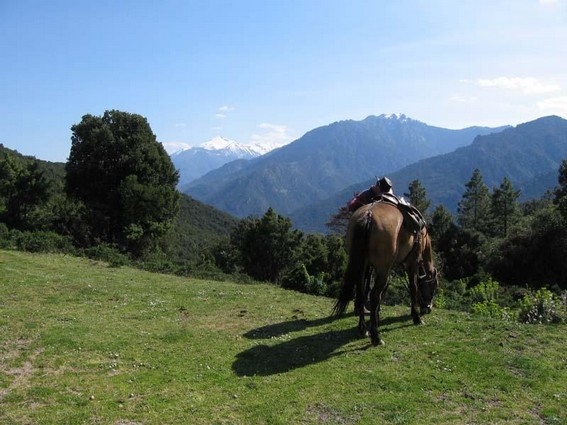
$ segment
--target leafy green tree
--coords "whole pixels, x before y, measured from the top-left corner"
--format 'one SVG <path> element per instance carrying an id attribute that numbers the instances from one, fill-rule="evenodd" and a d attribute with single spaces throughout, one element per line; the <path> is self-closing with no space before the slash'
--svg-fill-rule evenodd
<path id="1" fill-rule="evenodd" d="M 347 264 L 347 256 L 344 238 L 342 236 L 332 235 L 326 235 L 325 240 L 327 248 L 327 260 L 326 271 L 325 271 L 327 283 L 330 285 L 335 284 L 341 284 Z"/>
<path id="2" fill-rule="evenodd" d="M 38 161 L 34 160 L 30 161 L 19 161 L 10 155 L 5 154 L 0 161 L 0 198 L 2 202 L 4 210 L 1 215 L 1 219 L 10 227 L 22 230 L 32 230 L 34 223 L 32 223 L 32 215 L 38 208 L 46 203 L 49 198 L 49 193 L 50 187 L 49 183 L 40 169 Z"/>
<path id="3" fill-rule="evenodd" d="M 517 201 L 520 195 L 520 191 L 514 189 L 509 179 L 505 177 L 499 188 L 495 188 L 491 197 L 491 215 L 493 219 L 493 234 L 503 237 L 507 236 L 510 228 L 520 217 L 520 209 Z"/>
<path id="4" fill-rule="evenodd" d="M 80 123 L 72 126 L 72 145 L 66 168 L 66 191 L 69 196 L 81 200 L 87 207 L 90 232 L 93 238 L 92 244 L 103 242 L 114 244 L 136 256 L 141 256 L 154 247 L 156 242 L 166 233 L 178 211 L 179 195 L 176 189 L 178 175 L 169 157 L 153 133 L 146 119 L 140 115 L 112 110 L 105 112 L 103 116 L 84 115 Z"/>
<path id="5" fill-rule="evenodd" d="M 343 205 L 345 206 L 340 207 L 334 215 L 332 215 L 326 225 L 331 231 L 333 234 L 340 235 L 345 235 L 349 220 L 352 214 L 349 210 L 347 205 Z"/>
<path id="6" fill-rule="evenodd" d="M 403 194 L 404 196 L 408 198 L 409 202 L 418 209 L 421 213 L 425 215 L 431 203 L 427 196 L 426 190 L 418 179 L 411 181 L 408 187 L 408 192 Z"/>
<path id="7" fill-rule="evenodd" d="M 277 213 L 270 207 L 261 218 L 249 217 L 240 221 L 236 228 L 231 235 L 231 243 L 237 250 L 239 254 L 239 263 L 245 273 L 257 280 L 278 283 L 285 272 L 289 270 L 296 265 L 297 254 L 303 234 L 297 230 L 293 230 L 291 220 Z"/>
<path id="8" fill-rule="evenodd" d="M 567 264 L 564 260 L 564 256 L 567 249 L 567 228 L 564 220 L 555 205 L 542 203 L 531 216 L 526 219 L 523 226 L 501 241 L 488 260 L 487 269 L 501 284 L 523 286 L 528 285 L 532 288 L 538 288 L 544 285 L 556 285 L 563 289 L 567 289 Z"/>
<path id="9" fill-rule="evenodd" d="M 453 217 L 450 211 L 446 207 L 442 205 L 438 205 L 435 209 L 431 216 L 429 228 L 434 246 L 436 246 L 436 241 L 442 237 L 451 227 L 454 223 Z"/>
<path id="10" fill-rule="evenodd" d="M 491 201 L 489 189 L 484 182 L 479 169 L 475 169 L 471 178 L 466 184 L 466 189 L 458 206 L 457 214 L 458 223 L 464 228 L 484 233 L 488 232 L 491 220 Z"/>
<path id="11" fill-rule="evenodd" d="M 347 258 L 343 237 L 335 235 L 308 234 L 301 239 L 301 243 L 297 250 L 296 260 L 297 262 L 296 267 L 290 272 L 285 275 L 282 281 L 282 286 L 303 292 L 321 294 L 319 290 L 314 293 L 311 285 L 316 281 L 321 281 L 326 290 L 335 286 L 341 282 L 343 277 Z M 303 276 L 303 268 L 309 279 L 297 279 L 298 276 Z M 304 287 L 306 284 L 310 288 Z"/>
<path id="12" fill-rule="evenodd" d="M 486 238 L 482 233 L 460 227 L 455 224 L 450 224 L 449 228 L 436 240 L 436 254 L 441 257 L 441 262 L 443 266 L 443 276 L 450 280 L 465 278 L 477 274 L 481 269 L 485 261 Z"/>
<path id="13" fill-rule="evenodd" d="M 300 260 L 305 266 L 310 275 L 317 275 L 327 271 L 329 253 L 324 236 L 317 234 L 307 234 L 302 240 L 302 242 L 299 248 L 300 254 Z"/>

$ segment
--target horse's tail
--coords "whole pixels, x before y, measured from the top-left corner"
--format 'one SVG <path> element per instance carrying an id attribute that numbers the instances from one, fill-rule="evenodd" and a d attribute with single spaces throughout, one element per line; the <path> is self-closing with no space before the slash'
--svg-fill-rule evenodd
<path id="1" fill-rule="evenodd" d="M 343 280 L 343 285 L 333 309 L 333 315 L 338 316 L 343 314 L 352 298 L 355 286 L 362 284 L 363 274 L 365 269 L 366 255 L 368 249 L 369 231 L 371 223 L 371 216 L 367 215 L 364 221 L 357 223 L 353 230 L 348 261 Z"/>

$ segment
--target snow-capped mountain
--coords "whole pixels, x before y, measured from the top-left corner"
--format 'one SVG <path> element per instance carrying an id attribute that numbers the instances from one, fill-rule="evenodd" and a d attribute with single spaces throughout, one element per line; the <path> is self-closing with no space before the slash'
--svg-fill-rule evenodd
<path id="1" fill-rule="evenodd" d="M 179 184 L 180 187 L 229 162 L 239 159 L 248 160 L 269 152 L 279 146 L 269 146 L 257 144 L 249 144 L 245 145 L 223 137 L 218 136 L 198 146 L 182 150 L 174 153 L 170 156 L 173 163 L 180 175 Z"/>

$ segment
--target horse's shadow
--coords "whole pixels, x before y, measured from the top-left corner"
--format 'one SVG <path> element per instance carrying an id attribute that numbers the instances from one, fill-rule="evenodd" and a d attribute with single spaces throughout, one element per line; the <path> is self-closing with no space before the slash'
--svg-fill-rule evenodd
<path id="1" fill-rule="evenodd" d="M 347 329 L 335 330 L 327 330 L 318 333 L 296 337 L 273 345 L 262 344 L 257 345 L 238 354 L 232 366 L 233 371 L 239 376 L 251 376 L 255 375 L 266 376 L 285 372 L 327 360 L 342 353 L 339 349 L 351 342 L 361 339 L 356 326 Z M 254 329 L 243 335 L 248 339 L 267 339 L 284 337 L 290 333 L 304 330 L 308 328 L 325 325 L 337 319 L 333 317 L 320 318 L 322 319 L 310 320 L 300 319 L 283 322 Z M 394 323 L 411 321 L 411 317 L 407 315 L 396 317 L 387 317 L 381 320 L 381 331 L 386 332 L 400 327 L 413 326 L 409 323 L 391 328 Z M 370 341 L 365 337 L 368 342 L 367 346 L 359 347 L 356 350 L 371 348 Z"/>

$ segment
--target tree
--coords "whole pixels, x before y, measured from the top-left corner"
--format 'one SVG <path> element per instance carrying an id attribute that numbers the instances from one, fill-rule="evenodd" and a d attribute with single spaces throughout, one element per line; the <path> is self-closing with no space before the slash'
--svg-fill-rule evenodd
<path id="1" fill-rule="evenodd" d="M 442 205 L 438 205 L 435 209 L 431 217 L 431 222 L 429 228 L 432 238 L 433 243 L 435 244 L 437 240 L 441 238 L 451 227 L 454 223 L 452 214 L 446 207 Z"/>
<path id="2" fill-rule="evenodd" d="M 517 201 L 520 195 L 520 191 L 514 189 L 509 179 L 505 177 L 499 188 L 495 188 L 491 197 L 491 213 L 493 220 L 493 233 L 498 236 L 505 237 L 507 236 L 511 225 L 515 223 L 520 216 L 520 209 Z"/>
<path id="3" fill-rule="evenodd" d="M 153 247 L 157 241 L 170 227 L 179 207 L 179 195 L 176 189 L 178 175 L 169 157 L 153 133 L 146 119 L 140 115 L 113 110 L 105 112 L 102 117 L 90 115 L 83 116 L 81 122 L 72 126 L 72 145 L 66 168 L 66 191 L 69 196 L 81 200 L 87 207 L 90 232 L 93 238 L 92 243 L 104 242 L 118 245 L 122 249 L 128 251 L 137 256 L 141 256 Z"/>
<path id="4" fill-rule="evenodd" d="M 528 286 L 532 288 L 537 288 L 547 285 L 556 285 L 560 288 L 567 289 L 567 264 L 564 260 L 564 255 L 567 250 L 567 228 L 564 220 L 556 207 L 552 204 L 544 201 L 533 211 L 532 215 L 524 218 L 525 225 L 517 229 L 512 234 L 500 241 L 493 253 L 489 258 L 487 269 L 497 280 L 506 285 Z"/>
<path id="5" fill-rule="evenodd" d="M 303 234 L 297 230 L 292 230 L 292 224 L 290 219 L 279 215 L 270 207 L 261 219 L 250 217 L 241 221 L 231 235 L 231 243 L 239 253 L 239 263 L 245 273 L 257 280 L 278 283 L 285 272 L 295 266 L 297 253 Z"/>
<path id="6" fill-rule="evenodd" d="M 334 234 L 341 235 L 345 235 L 349 220 L 352 214 L 349 210 L 347 205 L 345 205 L 340 207 L 334 215 L 332 215 L 326 225 L 331 231 Z"/>
<path id="7" fill-rule="evenodd" d="M 411 181 L 408 187 L 408 193 L 404 193 L 403 195 L 408 198 L 409 202 L 415 207 L 423 214 L 425 215 L 427 210 L 432 202 L 427 198 L 426 190 L 418 179 Z"/>
<path id="8" fill-rule="evenodd" d="M 564 159 L 561 164 L 559 169 L 558 180 L 559 185 L 554 191 L 554 197 L 553 202 L 557 205 L 560 212 L 564 219 L 567 219 L 567 159 Z"/>
<path id="9" fill-rule="evenodd" d="M 40 206 L 44 204 L 49 198 L 49 184 L 39 166 L 38 161 L 19 161 L 15 158 L 6 154 L 0 162 L 0 197 L 3 201 L 3 207 L 5 211 L 1 214 L 1 218 L 8 226 L 13 228 L 30 230 L 33 226 L 30 221 L 32 213 Z"/>
<path id="10" fill-rule="evenodd" d="M 458 206 L 458 222 L 463 228 L 484 233 L 488 231 L 491 217 L 490 212 L 490 195 L 489 190 L 483 180 L 479 169 L 475 169 L 471 178 L 466 185 L 466 189 Z"/>

